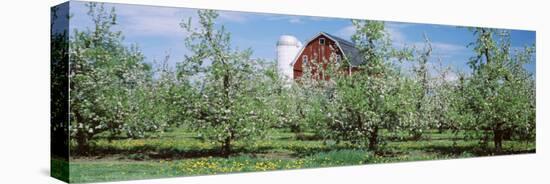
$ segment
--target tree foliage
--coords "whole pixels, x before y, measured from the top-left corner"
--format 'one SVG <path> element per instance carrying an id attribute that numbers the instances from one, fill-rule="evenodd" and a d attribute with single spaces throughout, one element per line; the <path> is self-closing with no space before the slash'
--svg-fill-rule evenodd
<path id="1" fill-rule="evenodd" d="M 424 130 L 433 129 L 471 132 L 485 143 L 492 138 L 497 152 L 501 152 L 503 141 L 507 139 L 533 140 L 535 133 L 535 79 L 523 66 L 532 60 L 534 47 L 512 50 L 509 32 L 483 28 L 472 29 L 476 39 L 472 44 L 475 54 L 469 61 L 471 73 L 461 73 L 453 77 L 450 68 L 432 67 L 432 45 L 426 35 L 425 47 L 414 52 L 409 48 L 395 49 L 382 21 L 352 20 L 356 32 L 351 38 L 364 62 L 351 72 L 349 63 L 345 58 L 336 60 L 336 51 L 326 60 L 312 60 L 303 66 L 303 76 L 290 84 L 279 77 L 273 64 L 260 59 L 252 59 L 252 49 L 240 50 L 231 45 L 231 36 L 222 25 L 217 24 L 218 13 L 211 10 L 198 10 L 198 21 L 193 22 L 191 18 L 182 21 L 181 26 L 187 33 L 185 45 L 189 52 L 175 69 L 168 65 L 169 55 L 157 67 L 147 64 L 137 45 L 124 45 L 122 33 L 113 29 L 117 22 L 114 8 L 110 11 L 95 3 L 88 3 L 87 7 L 93 26 L 85 30 L 74 30 L 68 42 L 66 33 L 52 36 L 52 46 L 59 52 L 52 52 L 52 64 L 57 64 L 53 59 L 69 59 L 70 136 L 77 146 L 76 153 L 88 154 L 94 138 L 99 134 L 112 138 L 119 136 L 130 138 L 141 138 L 177 126 L 187 127 L 205 140 L 219 143 L 222 155 L 229 156 L 233 151 L 234 140 L 250 141 L 262 137 L 268 128 L 283 128 L 295 133 L 298 138 L 305 132 L 313 132 L 320 138 L 338 143 L 347 142 L 376 151 L 385 143 L 383 132 L 393 133 L 406 131 L 416 140 L 422 138 Z M 413 62 L 411 75 L 405 75 L 399 65 L 404 60 Z M 65 45 L 69 43 L 68 58 L 63 58 L 65 50 Z M 53 67 L 52 72 L 60 72 L 64 67 Z M 51 73 L 53 77 L 68 77 Z M 53 87 L 67 84 L 52 83 Z M 53 101 L 59 105 L 62 101 Z"/>
<path id="2" fill-rule="evenodd" d="M 94 27 L 83 31 L 75 30 L 71 36 L 69 53 L 70 57 L 69 73 L 70 83 L 70 136 L 75 139 L 78 146 L 77 153 L 88 154 L 90 150 L 89 144 L 94 136 L 107 131 L 110 137 L 123 134 L 133 137 L 143 137 L 146 131 L 161 131 L 168 126 L 168 120 L 161 117 L 165 114 L 160 112 L 165 101 L 161 101 L 157 95 L 157 89 L 152 87 L 152 67 L 143 62 L 144 58 L 137 46 L 127 46 L 123 44 L 123 38 L 121 32 L 111 30 L 116 23 L 116 16 L 114 8 L 109 11 L 105 10 L 103 4 L 88 3 L 88 16 L 92 19 Z"/>
<path id="3" fill-rule="evenodd" d="M 376 150 L 382 138 L 379 134 L 382 129 L 395 129 L 408 122 L 412 117 L 408 116 L 413 104 L 408 100 L 410 87 L 407 79 L 402 78 L 392 64 L 393 61 L 410 57 L 410 53 L 393 49 L 387 32 L 385 31 L 383 22 L 375 21 L 352 21 L 357 30 L 352 38 L 365 62 L 366 63 L 358 68 L 360 70 L 350 75 L 338 75 L 334 78 L 336 83 L 334 95 L 334 100 L 335 110 L 330 127 L 333 127 L 334 138 L 341 140 L 345 140 L 360 144 L 368 144 L 369 149 Z"/>
<path id="4" fill-rule="evenodd" d="M 270 122 L 266 113 L 269 109 L 266 96 L 271 91 L 270 86 L 262 82 L 266 79 L 257 62 L 250 58 L 252 51 L 249 49 L 241 51 L 231 47 L 230 34 L 226 32 L 224 26 L 218 27 L 214 23 L 218 15 L 214 10 L 198 10 L 199 26 L 193 27 L 190 19 L 180 25 L 191 34 L 186 39 L 186 45 L 192 52 L 179 67 L 180 73 L 188 78 L 201 77 L 197 82 L 199 95 L 193 103 L 193 115 L 194 121 L 190 125 L 204 137 L 222 143 L 222 153 L 226 155 L 230 154 L 232 141 L 240 139 L 250 139 L 261 133 Z"/>
<path id="5" fill-rule="evenodd" d="M 529 47 L 519 50 L 511 51 L 510 34 L 508 31 L 483 28 L 476 28 L 471 30 L 477 39 L 471 44 L 476 54 L 469 60 L 469 65 L 472 70 L 472 76 L 463 82 L 463 86 L 464 101 L 468 111 L 475 114 L 471 116 L 471 121 L 465 121 L 464 129 L 472 129 L 483 133 L 482 140 L 486 143 L 487 140 L 492 138 L 497 153 L 502 151 L 502 145 L 503 141 L 506 137 L 517 136 L 524 138 L 529 137 L 534 135 L 535 125 L 535 95 L 534 78 L 525 69 L 523 65 L 531 61 L 534 50 Z"/>

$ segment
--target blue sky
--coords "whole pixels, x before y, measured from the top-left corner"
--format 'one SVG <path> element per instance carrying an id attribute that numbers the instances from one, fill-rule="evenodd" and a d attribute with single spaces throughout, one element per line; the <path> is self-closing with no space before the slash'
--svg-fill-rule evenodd
<path id="1" fill-rule="evenodd" d="M 307 41 L 321 31 L 327 32 L 348 40 L 354 31 L 349 19 L 330 18 L 286 15 L 253 13 L 226 11 L 219 11 L 219 17 L 216 23 L 223 24 L 232 35 L 232 45 L 242 49 L 252 48 L 254 52 L 253 57 L 266 59 L 274 61 L 276 56 L 276 43 L 279 37 L 284 34 L 293 35 L 303 42 Z M 104 4 L 108 8 L 115 7 L 119 24 L 114 28 L 123 32 L 126 44 L 137 44 L 146 57 L 146 62 L 161 61 L 168 53 L 171 57 L 169 62 L 172 66 L 177 62 L 181 62 L 188 51 L 185 49 L 184 40 L 187 34 L 179 25 L 181 21 L 190 17 L 197 21 L 196 9 L 133 5 L 119 4 Z M 432 43 L 433 49 L 432 62 L 440 60 L 444 66 L 450 66 L 456 71 L 468 72 L 469 70 L 466 64 L 468 58 L 473 55 L 472 49 L 465 46 L 474 40 L 473 34 L 466 29 L 453 26 L 426 24 L 418 24 L 391 22 L 386 22 L 386 29 L 390 33 L 394 46 L 410 45 L 422 46 L 424 40 L 422 34 L 426 33 Z M 91 25 L 91 19 L 86 15 L 87 9 L 84 2 L 71 1 L 71 9 L 72 19 L 70 23 L 71 29 L 85 29 Z M 535 43 L 535 31 L 511 30 L 512 47 L 518 48 Z M 525 66 L 530 72 L 535 73 L 535 61 Z"/>

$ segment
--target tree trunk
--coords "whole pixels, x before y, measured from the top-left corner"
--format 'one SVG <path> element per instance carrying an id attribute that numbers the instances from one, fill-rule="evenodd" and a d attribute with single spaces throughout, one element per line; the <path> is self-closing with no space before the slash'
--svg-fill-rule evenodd
<path id="1" fill-rule="evenodd" d="M 295 135 L 300 135 L 298 134 L 302 133 L 302 131 L 300 125 L 296 124 L 291 124 L 290 126 L 290 130 L 291 132 L 297 134 Z"/>
<path id="2" fill-rule="evenodd" d="M 88 135 L 81 130 L 76 134 L 77 148 L 76 153 L 82 155 L 89 155 L 90 149 L 89 143 L 89 139 Z"/>
<path id="3" fill-rule="evenodd" d="M 374 127 L 372 132 L 370 134 L 368 140 L 369 138 L 369 144 L 368 148 L 371 150 L 375 151 L 377 150 L 378 142 L 377 143 L 378 135 L 378 127 Z"/>
<path id="4" fill-rule="evenodd" d="M 504 133 L 502 129 L 500 124 L 498 124 L 493 131 L 494 136 L 493 139 L 495 147 L 495 152 L 498 154 L 502 152 L 502 142 Z"/>
<path id="5" fill-rule="evenodd" d="M 438 133 L 443 133 L 444 129 L 444 127 L 442 125 L 438 127 Z"/>
<path id="6" fill-rule="evenodd" d="M 416 130 L 412 130 L 411 133 L 411 139 L 417 141 L 421 139 L 422 137 L 422 133 L 420 131 Z"/>
<path id="7" fill-rule="evenodd" d="M 222 146 L 221 154 L 226 157 L 228 157 L 231 153 L 231 137 L 228 137 L 223 141 Z"/>

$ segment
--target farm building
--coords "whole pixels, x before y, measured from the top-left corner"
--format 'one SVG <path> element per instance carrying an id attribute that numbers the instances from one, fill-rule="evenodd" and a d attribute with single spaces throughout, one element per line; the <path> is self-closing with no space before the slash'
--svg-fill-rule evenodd
<path id="1" fill-rule="evenodd" d="M 348 68 L 346 72 L 352 73 L 357 67 L 363 63 L 358 51 L 354 44 L 344 39 L 329 34 L 324 32 L 320 32 L 304 44 L 304 45 L 293 36 L 285 35 L 281 36 L 277 44 L 277 55 L 278 69 L 281 75 L 286 77 L 289 80 L 293 79 L 296 80 L 303 76 L 305 67 L 312 66 L 313 62 L 317 62 L 314 64 L 320 64 L 322 63 L 325 68 L 332 54 L 335 54 L 335 58 L 336 62 L 342 61 L 342 58 L 349 62 Z M 314 74 L 318 72 L 314 69 L 309 70 Z M 325 81 L 329 78 L 325 76 Z"/>

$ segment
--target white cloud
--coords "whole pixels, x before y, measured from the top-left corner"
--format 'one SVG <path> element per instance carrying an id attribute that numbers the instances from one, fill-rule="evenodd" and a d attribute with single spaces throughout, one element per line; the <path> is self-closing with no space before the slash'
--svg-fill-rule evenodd
<path id="1" fill-rule="evenodd" d="M 443 42 L 431 42 L 432 50 L 431 57 L 433 58 L 446 59 L 451 58 L 451 56 L 463 53 L 467 51 L 468 49 L 467 47 L 463 45 L 447 43 Z M 415 42 L 411 44 L 417 49 L 421 50 L 425 48 L 425 42 Z"/>
<path id="2" fill-rule="evenodd" d="M 463 51 L 467 48 L 465 46 L 454 44 L 439 42 L 433 42 L 431 46 L 437 49 L 440 49 L 442 51 L 456 52 L 457 51 Z"/>
<path id="3" fill-rule="evenodd" d="M 219 11 L 219 18 L 223 21 L 235 22 L 239 23 L 243 23 L 247 21 L 248 21 L 248 17 L 246 13 L 237 12 L 229 11 Z"/>
<path id="4" fill-rule="evenodd" d="M 265 15 L 269 17 L 265 18 L 270 21 L 278 21 L 280 20 L 287 21 L 292 24 L 300 24 L 305 22 L 302 20 L 303 16 L 299 16 L 285 15 Z M 312 18 L 311 20 L 313 20 Z"/>
<path id="5" fill-rule="evenodd" d="M 386 22 L 385 27 L 386 30 L 389 35 L 393 45 L 403 45 L 408 43 L 409 41 L 407 37 L 403 32 L 402 29 L 410 26 L 410 24 L 394 22 Z"/>
<path id="6" fill-rule="evenodd" d="M 401 44 L 407 43 L 407 39 L 405 35 L 400 29 L 408 26 L 409 25 L 392 23 L 387 23 L 385 28 L 389 35 L 391 40 L 394 45 Z M 344 38 L 350 38 L 355 32 L 356 31 L 354 26 L 352 24 L 341 29 L 335 33 L 336 35 L 341 37 Z"/>
<path id="7" fill-rule="evenodd" d="M 183 37 L 187 34 L 180 26 L 180 22 L 185 19 L 192 17 L 196 22 L 197 18 L 196 10 L 190 9 L 173 8 L 165 7 L 156 7 L 136 5 L 120 4 L 105 4 L 105 8 L 108 12 L 114 6 L 117 17 L 117 25 L 113 27 L 113 29 L 122 31 L 124 35 L 129 37 L 134 36 L 151 36 L 174 37 Z M 82 30 L 93 27 L 93 23 L 87 14 L 88 8 L 86 7 L 84 2 L 78 2 L 71 5 L 71 12 L 74 16 L 70 27 Z"/>
<path id="8" fill-rule="evenodd" d="M 125 34 L 132 36 L 153 36 L 176 37 L 183 37 L 187 34 L 185 30 L 179 26 L 183 19 L 184 20 L 190 17 L 196 21 L 197 17 L 196 10 L 188 9 L 171 8 L 163 7 L 152 7 L 128 5 L 117 5 L 116 8 L 117 14 L 121 17 L 120 26 L 119 26 Z"/>
<path id="9" fill-rule="evenodd" d="M 451 54 L 461 53 L 466 51 L 467 49 L 467 47 L 462 45 L 454 44 L 439 42 L 433 42 L 432 45 L 434 52 L 434 54 L 437 54 L 442 55 L 447 57 Z"/>
<path id="10" fill-rule="evenodd" d="M 331 18 L 325 17 L 321 17 L 311 16 L 313 17 L 309 17 L 309 20 L 315 21 L 319 21 L 332 20 Z"/>
<path id="11" fill-rule="evenodd" d="M 355 32 L 355 27 L 352 25 L 348 25 L 350 26 L 347 26 L 343 28 L 342 28 L 335 33 L 336 35 L 337 36 L 338 36 L 345 39 L 350 39 L 351 37 Z"/>
<path id="12" fill-rule="evenodd" d="M 286 15 L 276 15 L 264 14 L 260 14 L 260 16 L 265 16 L 267 20 L 282 20 L 287 21 L 292 24 L 300 24 L 305 23 L 304 20 L 311 21 L 322 21 L 329 20 L 329 18 L 322 17 L 304 16 Z"/>
<path id="13" fill-rule="evenodd" d="M 293 17 L 289 19 L 289 22 L 292 23 L 297 24 L 298 23 L 302 23 L 301 19 L 297 17 Z"/>
<path id="14" fill-rule="evenodd" d="M 409 46 L 413 46 L 417 49 L 421 49 L 425 47 L 425 42 L 410 42 L 406 35 L 401 29 L 411 26 L 409 24 L 399 23 L 393 23 L 391 22 L 386 24 L 386 29 L 392 41 L 393 46 L 398 47 L 406 45 Z M 448 58 L 455 54 L 466 52 L 468 48 L 463 45 L 441 42 L 431 42 L 432 47 L 433 51 L 432 53 L 432 57 L 437 58 Z M 355 28 L 353 25 L 349 25 L 338 30 L 335 34 L 343 38 L 350 38 L 355 32 Z"/>
<path id="15" fill-rule="evenodd" d="M 435 61 L 432 60 L 427 63 L 428 67 L 429 77 L 434 78 L 441 78 L 441 77 L 446 81 L 453 82 L 451 81 L 456 81 L 460 78 L 459 77 L 458 71 L 454 71 L 452 65 L 444 65 L 441 60 Z"/>
<path id="16" fill-rule="evenodd" d="M 392 40 L 393 44 L 404 44 L 407 40 L 406 36 L 396 27 L 388 26 L 385 28 L 389 35 L 391 40 Z"/>
<path id="17" fill-rule="evenodd" d="M 468 48 L 466 46 L 457 44 L 442 42 L 431 42 L 432 52 L 430 58 L 428 62 L 428 69 L 431 77 L 438 77 L 443 76 L 444 80 L 449 81 L 456 81 L 459 77 L 457 72 L 450 69 L 451 68 L 457 68 L 452 65 L 453 61 L 451 61 L 452 57 L 462 53 L 466 52 Z M 409 27 L 409 24 L 399 23 L 386 23 L 386 30 L 390 35 L 391 40 L 394 47 L 404 46 L 413 47 L 417 50 L 421 52 L 426 47 L 425 42 L 421 41 L 417 42 L 410 41 L 404 33 L 402 29 Z M 406 70 L 410 70 L 412 66 L 406 66 L 402 69 Z"/>
<path id="18" fill-rule="evenodd" d="M 424 42 L 411 42 L 403 32 L 402 29 L 411 26 L 411 24 L 390 22 L 386 24 L 386 30 L 390 35 L 390 37 L 394 46 L 399 45 L 406 45 L 413 46 L 418 49 L 422 49 L 426 46 Z M 463 45 L 449 43 L 441 42 L 430 42 L 433 50 L 432 57 L 439 58 L 447 58 L 455 54 L 465 52 L 467 49 L 467 47 Z"/>
<path id="19" fill-rule="evenodd" d="M 458 74 L 452 71 L 450 71 L 446 73 L 445 73 L 444 77 L 445 76 L 444 80 L 449 81 L 457 81 L 459 78 Z"/>

